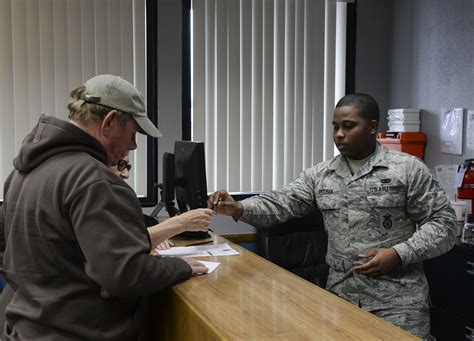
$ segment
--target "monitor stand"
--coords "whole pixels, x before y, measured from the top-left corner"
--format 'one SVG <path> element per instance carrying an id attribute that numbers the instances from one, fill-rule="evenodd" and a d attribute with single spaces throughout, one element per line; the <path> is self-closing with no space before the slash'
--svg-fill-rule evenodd
<path id="1" fill-rule="evenodd" d="M 204 239 L 211 238 L 211 236 L 208 232 L 198 231 L 186 231 L 174 236 L 184 239 Z"/>
<path id="2" fill-rule="evenodd" d="M 160 193 L 161 199 L 160 201 L 150 215 L 155 218 L 156 218 L 163 208 L 168 212 L 169 217 L 173 217 L 179 213 L 179 211 L 175 206 L 175 205 L 174 201 L 167 201 L 164 197 L 163 186 L 162 184 L 158 184 L 158 188 L 161 188 Z"/>

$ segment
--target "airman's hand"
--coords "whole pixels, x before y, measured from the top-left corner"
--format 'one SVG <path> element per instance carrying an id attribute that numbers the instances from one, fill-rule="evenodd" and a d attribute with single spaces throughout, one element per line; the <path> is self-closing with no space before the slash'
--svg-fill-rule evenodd
<path id="1" fill-rule="evenodd" d="M 219 190 L 210 195 L 208 201 L 208 207 L 215 211 L 216 213 L 231 216 L 237 219 L 242 215 L 243 211 L 243 207 L 240 202 L 236 202 L 232 196 L 228 192 L 224 190 Z"/>
<path id="2" fill-rule="evenodd" d="M 373 277 L 379 276 L 387 273 L 394 269 L 397 265 L 401 264 L 401 260 L 398 254 L 394 248 L 382 248 L 370 250 L 365 253 L 358 255 L 363 263 L 364 264 L 353 267 L 353 271 L 365 275 Z"/>

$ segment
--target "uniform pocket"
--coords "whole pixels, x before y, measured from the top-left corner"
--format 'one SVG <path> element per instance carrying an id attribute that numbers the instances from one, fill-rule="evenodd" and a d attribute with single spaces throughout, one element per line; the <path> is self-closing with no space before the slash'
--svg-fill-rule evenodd
<path id="1" fill-rule="evenodd" d="M 322 211 L 337 210 L 341 208 L 341 196 L 339 195 L 335 195 L 330 194 L 326 195 L 319 195 L 316 197 L 318 208 Z"/>
<path id="2" fill-rule="evenodd" d="M 373 232 L 373 237 L 378 237 L 387 236 L 387 233 L 395 226 L 399 228 L 406 225 L 406 197 L 404 192 L 400 192 L 396 193 L 372 194 L 366 197 L 371 208 L 372 221 L 378 226 L 377 230 Z"/>
<path id="3" fill-rule="evenodd" d="M 330 194 L 326 194 L 322 195 L 317 195 L 316 198 L 317 205 L 322 214 L 324 223 L 324 227 L 328 234 L 328 243 L 332 244 L 336 243 L 344 239 L 339 237 L 339 235 L 341 233 L 341 215 L 342 199 L 343 199 L 340 195 Z M 338 227 L 337 229 L 330 227 Z"/>
<path id="4" fill-rule="evenodd" d="M 370 206 L 376 208 L 389 208 L 406 207 L 406 198 L 405 193 L 391 193 L 389 194 L 384 194 L 368 195 L 367 198 Z"/>

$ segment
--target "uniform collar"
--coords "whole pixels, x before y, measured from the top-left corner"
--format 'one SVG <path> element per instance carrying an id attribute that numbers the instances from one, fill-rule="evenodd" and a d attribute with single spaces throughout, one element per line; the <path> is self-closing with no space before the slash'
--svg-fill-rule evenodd
<path id="1" fill-rule="evenodd" d="M 328 168 L 333 171 L 342 178 L 351 179 L 351 181 L 355 180 L 371 172 L 373 168 L 378 167 L 384 167 L 388 168 L 389 164 L 385 157 L 387 149 L 383 146 L 377 141 L 375 151 L 371 158 L 362 167 L 359 171 L 354 177 L 351 173 L 346 161 L 341 155 L 336 156 L 330 163 Z"/>
<path id="2" fill-rule="evenodd" d="M 370 166 L 370 168 L 377 167 L 389 167 L 389 162 L 386 157 L 387 149 L 387 148 L 382 145 L 377 141 L 376 144 L 376 149 L 374 154 L 370 160 L 368 161 L 366 165 Z"/>
<path id="3" fill-rule="evenodd" d="M 339 176 L 345 179 L 348 179 L 352 177 L 351 171 L 350 170 L 345 159 L 341 155 L 337 155 L 334 159 L 332 159 L 329 165 L 328 169 L 333 171 Z"/>

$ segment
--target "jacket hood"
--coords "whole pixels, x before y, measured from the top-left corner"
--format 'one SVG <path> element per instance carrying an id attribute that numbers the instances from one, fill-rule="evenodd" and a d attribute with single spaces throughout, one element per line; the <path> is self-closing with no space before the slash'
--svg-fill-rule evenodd
<path id="1" fill-rule="evenodd" d="M 54 155 L 65 152 L 78 151 L 86 152 L 103 163 L 107 165 L 107 155 L 105 149 L 99 141 L 83 130 L 68 122 L 55 117 L 42 115 L 37 124 L 29 134 L 24 139 L 19 152 L 13 162 L 14 167 L 20 172 L 25 173 L 30 172 L 47 159 Z"/>

